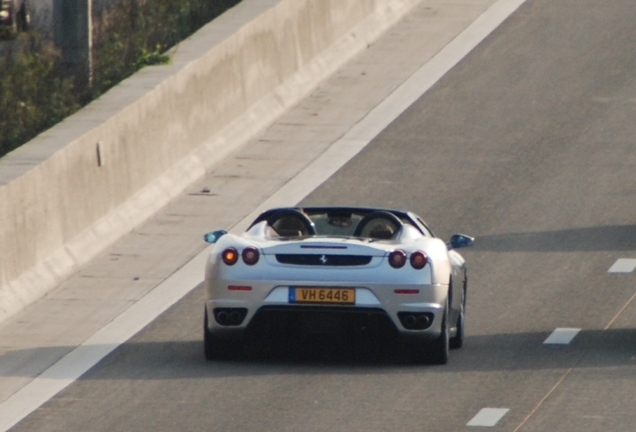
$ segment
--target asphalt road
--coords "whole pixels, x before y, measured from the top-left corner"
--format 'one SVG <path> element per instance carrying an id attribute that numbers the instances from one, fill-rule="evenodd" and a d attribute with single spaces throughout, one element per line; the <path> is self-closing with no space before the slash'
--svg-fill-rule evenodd
<path id="1" fill-rule="evenodd" d="M 353 204 L 408 208 L 422 215 L 440 238 L 459 232 L 475 235 L 477 246 L 463 253 L 470 267 L 466 347 L 452 352 L 448 366 L 416 366 L 407 363 L 402 352 L 387 344 L 351 348 L 336 340 L 316 340 L 280 353 L 253 348 L 240 362 L 205 363 L 201 347 L 202 291 L 196 289 L 81 378 L 12 429 L 16 431 L 184 430 L 245 431 L 463 431 L 476 426 L 501 431 L 634 431 L 636 412 L 633 408 L 636 367 L 636 272 L 610 273 L 609 269 L 619 258 L 636 258 L 636 8 L 631 0 L 529 0 L 523 6 L 358 155 L 302 202 L 306 204 Z M 570 343 L 548 345 L 543 342 L 558 328 L 581 329 Z"/>

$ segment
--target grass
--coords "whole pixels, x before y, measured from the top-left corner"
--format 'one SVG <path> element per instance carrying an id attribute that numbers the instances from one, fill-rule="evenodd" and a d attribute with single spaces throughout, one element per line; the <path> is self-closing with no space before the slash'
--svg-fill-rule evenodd
<path id="1" fill-rule="evenodd" d="M 69 75 L 60 65 L 60 53 L 34 31 L 21 34 L 10 44 L 0 58 L 0 157 L 23 144 L 57 123 L 126 78 L 145 66 L 169 63 L 170 59 L 164 52 L 190 35 L 229 8 L 237 4 L 241 0 L 120 0 L 116 5 L 93 16 L 93 77 L 92 88 L 80 87 L 74 77 Z"/>

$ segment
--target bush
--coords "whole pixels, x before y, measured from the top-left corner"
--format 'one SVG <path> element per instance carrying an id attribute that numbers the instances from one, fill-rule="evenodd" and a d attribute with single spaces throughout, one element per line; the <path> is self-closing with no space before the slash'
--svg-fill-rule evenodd
<path id="1" fill-rule="evenodd" d="M 162 53 L 193 33 L 205 24 L 241 0 L 120 0 L 115 6 L 103 11 L 94 20 L 95 25 L 93 57 L 93 96 L 97 96 L 146 65 L 166 63 L 169 59 Z"/>
<path id="2" fill-rule="evenodd" d="M 73 76 L 59 65 L 60 54 L 33 31 L 19 36 L 0 59 L 0 157 L 33 138 L 103 93 L 144 66 L 169 62 L 169 58 L 164 52 L 237 3 L 241 0 L 121 0 L 93 17 L 93 88 L 79 88 Z"/>
<path id="3" fill-rule="evenodd" d="M 49 44 L 44 43 L 36 33 L 31 32 L 19 36 L 0 59 L 0 137 L 0 155 L 3 155 L 55 124 L 78 109 L 80 105 L 73 90 L 73 83 L 71 78 L 60 76 L 57 72 L 56 63 L 60 54 Z"/>

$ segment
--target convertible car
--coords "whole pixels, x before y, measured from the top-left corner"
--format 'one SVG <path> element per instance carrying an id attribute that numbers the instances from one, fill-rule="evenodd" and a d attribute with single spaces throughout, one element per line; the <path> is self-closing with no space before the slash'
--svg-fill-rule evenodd
<path id="1" fill-rule="evenodd" d="M 265 332 L 280 339 L 317 333 L 375 331 L 391 335 L 403 343 L 414 361 L 433 364 L 446 364 L 450 348 L 459 348 L 463 344 L 467 280 L 465 260 L 454 250 L 474 244 L 472 237 L 455 233 L 447 243 L 436 237 L 420 217 L 408 211 L 352 207 L 297 207 L 272 209 L 260 214 L 243 235 L 232 235 L 223 230 L 206 233 L 204 240 L 215 244 L 206 263 L 205 276 L 204 353 L 208 360 L 238 357 L 250 336 L 261 337 Z"/>

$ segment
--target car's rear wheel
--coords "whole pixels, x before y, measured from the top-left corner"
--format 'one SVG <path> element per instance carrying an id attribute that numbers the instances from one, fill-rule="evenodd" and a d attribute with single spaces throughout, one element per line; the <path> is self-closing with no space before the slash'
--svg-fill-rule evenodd
<path id="1" fill-rule="evenodd" d="M 466 296 L 464 290 L 464 295 L 461 304 L 459 313 L 456 324 L 456 331 L 455 336 L 451 337 L 449 343 L 451 349 L 458 349 L 463 346 L 465 330 L 465 312 Z"/>
<path id="2" fill-rule="evenodd" d="M 239 357 L 243 347 L 241 342 L 234 339 L 221 338 L 212 334 L 209 330 L 208 325 L 208 316 L 207 309 L 206 307 L 204 318 L 204 350 L 205 358 L 210 361 L 217 360 L 232 360 Z"/>
<path id="3" fill-rule="evenodd" d="M 448 302 L 447 300 L 444 310 L 441 327 L 441 334 L 434 340 L 425 344 L 423 343 L 411 345 L 409 346 L 411 359 L 418 364 L 421 363 L 440 365 L 448 363 L 450 338 L 449 337 L 448 314 Z"/>
<path id="4" fill-rule="evenodd" d="M 428 364 L 433 364 L 442 365 L 448 363 L 450 339 L 449 338 L 449 330 L 448 321 L 449 309 L 448 302 L 447 300 L 443 315 L 441 333 L 439 337 L 430 343 L 428 359 Z"/>

